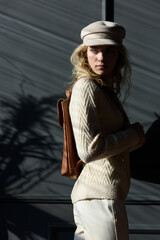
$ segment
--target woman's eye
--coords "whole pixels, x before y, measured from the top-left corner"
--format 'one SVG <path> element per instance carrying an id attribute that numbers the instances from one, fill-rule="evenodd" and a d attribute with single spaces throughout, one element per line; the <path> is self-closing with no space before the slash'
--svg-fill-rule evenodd
<path id="1" fill-rule="evenodd" d="M 96 53 L 97 52 L 96 49 L 92 49 L 90 50 L 92 53 Z"/>

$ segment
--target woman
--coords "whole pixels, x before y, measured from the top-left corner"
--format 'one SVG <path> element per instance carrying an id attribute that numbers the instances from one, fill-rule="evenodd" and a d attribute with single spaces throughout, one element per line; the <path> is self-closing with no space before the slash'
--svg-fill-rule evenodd
<path id="1" fill-rule="evenodd" d="M 71 61 L 74 66 L 73 71 L 75 77 L 75 81 L 72 87 L 72 92 L 70 104 L 70 115 L 78 153 L 80 158 L 84 163 L 83 169 L 74 186 L 71 196 L 74 207 L 74 217 L 77 227 L 74 240 L 129 240 L 128 228 L 128 224 L 125 206 L 126 197 L 129 190 L 130 181 L 129 162 L 129 152 L 143 145 L 145 138 L 143 128 L 139 123 L 130 124 L 122 106 L 118 98 L 120 95 L 121 86 L 126 82 L 130 72 L 130 68 L 125 48 L 122 44 L 122 41 L 125 37 L 125 29 L 117 23 L 105 21 L 99 21 L 90 24 L 81 30 L 81 37 L 83 42 L 73 53 L 71 57 Z"/>

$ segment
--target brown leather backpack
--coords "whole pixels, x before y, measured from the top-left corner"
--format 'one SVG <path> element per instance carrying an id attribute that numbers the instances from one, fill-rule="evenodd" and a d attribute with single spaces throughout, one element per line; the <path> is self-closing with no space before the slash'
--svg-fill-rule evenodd
<path id="1" fill-rule="evenodd" d="M 71 92 L 70 90 L 66 90 L 66 94 L 67 98 L 65 99 L 62 98 L 58 100 L 57 105 L 58 121 L 59 125 L 63 128 L 63 133 L 64 137 L 63 142 L 63 154 L 61 171 L 61 175 L 65 176 L 72 179 L 77 179 L 82 169 L 83 163 L 79 158 L 76 147 L 73 131 L 70 117 L 69 110 L 69 105 L 71 96 Z"/>

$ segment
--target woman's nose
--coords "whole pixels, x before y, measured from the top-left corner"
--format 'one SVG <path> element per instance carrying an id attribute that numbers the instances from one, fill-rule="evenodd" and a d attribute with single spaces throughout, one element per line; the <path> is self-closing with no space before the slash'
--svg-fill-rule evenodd
<path id="1" fill-rule="evenodd" d="M 101 61 L 104 59 L 104 53 L 103 52 L 99 52 L 98 55 L 98 60 Z"/>

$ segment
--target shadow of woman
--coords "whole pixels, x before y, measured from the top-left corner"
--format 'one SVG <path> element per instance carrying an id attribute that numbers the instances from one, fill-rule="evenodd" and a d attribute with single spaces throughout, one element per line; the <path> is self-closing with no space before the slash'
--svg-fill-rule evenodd
<path id="1" fill-rule="evenodd" d="M 160 150 L 160 117 L 156 114 L 155 114 L 157 118 L 146 132 L 146 142 L 142 147 L 131 153 L 130 154 L 131 177 L 137 179 L 158 184 L 160 184 L 159 166 Z"/>

